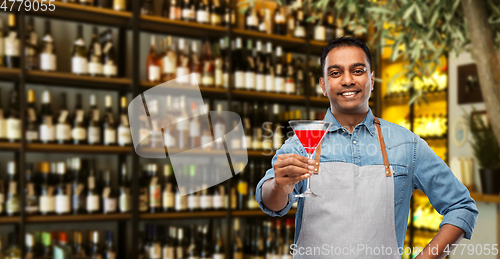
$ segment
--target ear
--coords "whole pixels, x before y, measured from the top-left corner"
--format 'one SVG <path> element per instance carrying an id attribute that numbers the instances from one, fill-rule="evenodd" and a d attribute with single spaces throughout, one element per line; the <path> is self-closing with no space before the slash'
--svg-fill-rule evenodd
<path id="1" fill-rule="evenodd" d="M 371 73 L 371 75 L 370 77 L 372 88 L 373 91 L 375 77 L 374 72 L 373 70 Z"/>
<path id="2" fill-rule="evenodd" d="M 320 77 L 319 80 L 320 87 L 322 88 L 323 94 L 325 96 L 327 96 L 326 86 L 325 85 L 324 78 L 322 77 Z"/>

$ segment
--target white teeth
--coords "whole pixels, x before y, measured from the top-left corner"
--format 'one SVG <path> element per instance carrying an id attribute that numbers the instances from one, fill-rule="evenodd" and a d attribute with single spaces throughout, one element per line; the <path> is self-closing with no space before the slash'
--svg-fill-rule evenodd
<path id="1" fill-rule="evenodd" d="M 356 92 L 346 92 L 341 94 L 344 96 L 347 96 L 356 94 Z"/>

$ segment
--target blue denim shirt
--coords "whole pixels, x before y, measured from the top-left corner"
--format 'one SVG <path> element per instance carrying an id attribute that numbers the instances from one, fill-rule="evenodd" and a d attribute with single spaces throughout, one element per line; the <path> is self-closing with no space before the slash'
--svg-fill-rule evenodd
<path id="1" fill-rule="evenodd" d="M 381 127 L 387 151 L 389 163 L 393 167 L 394 189 L 395 223 L 396 236 L 399 247 L 403 247 L 407 226 L 411 197 L 414 190 L 420 189 L 428 196 L 431 204 L 444 217 L 439 227 L 445 224 L 450 224 L 461 228 L 465 233 L 465 238 L 470 239 L 478 214 L 475 202 L 470 196 L 468 189 L 457 179 L 443 160 L 437 156 L 424 140 L 417 135 L 405 128 L 382 119 L 380 119 Z M 371 109 L 363 121 L 355 127 L 352 134 L 339 123 L 329 109 L 324 120 L 333 124 L 322 143 L 321 162 L 340 162 L 351 163 L 361 166 L 378 164 L 383 166 L 383 158 L 379 145 Z M 294 190 L 289 196 L 288 203 L 285 208 L 280 211 L 271 211 L 263 205 L 261 193 L 262 184 L 269 179 L 274 178 L 274 169 L 270 168 L 259 182 L 256 191 L 256 199 L 263 211 L 271 216 L 285 216 L 293 204 L 298 201 L 296 217 L 296 228 L 294 240 L 296 244 L 300 232 L 303 212 L 304 198 L 296 198 L 292 195 L 304 192 L 306 188 L 305 180 L 296 184 Z M 272 165 L 276 162 L 278 154 L 295 153 L 304 156 L 308 156 L 296 136 L 288 139 L 272 159 Z"/>

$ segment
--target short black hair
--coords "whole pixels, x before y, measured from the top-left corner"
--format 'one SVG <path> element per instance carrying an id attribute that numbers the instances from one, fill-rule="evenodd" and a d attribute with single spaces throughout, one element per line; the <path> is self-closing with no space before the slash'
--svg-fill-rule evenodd
<path id="1" fill-rule="evenodd" d="M 323 48 L 321 56 L 321 67 L 323 77 L 324 75 L 324 70 L 325 60 L 329 52 L 333 49 L 338 47 L 342 47 L 353 46 L 361 48 L 364 51 L 369 63 L 369 67 L 372 71 L 371 56 L 370 51 L 365 42 L 359 39 L 350 37 L 342 37 L 334 39 L 328 43 L 328 45 Z"/>

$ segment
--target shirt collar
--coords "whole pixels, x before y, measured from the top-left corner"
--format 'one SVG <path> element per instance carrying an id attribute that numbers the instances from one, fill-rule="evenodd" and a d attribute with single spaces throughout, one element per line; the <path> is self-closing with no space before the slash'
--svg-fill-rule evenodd
<path id="1" fill-rule="evenodd" d="M 367 128 L 370 135 L 374 136 L 376 133 L 376 129 L 374 124 L 373 115 L 371 110 L 370 107 L 367 114 L 365 117 L 362 122 L 357 125 L 363 125 Z M 328 130 L 331 131 L 336 131 L 340 129 L 346 130 L 337 120 L 333 115 L 330 108 L 329 107 L 325 117 L 324 121 L 333 123 L 332 127 Z"/>

